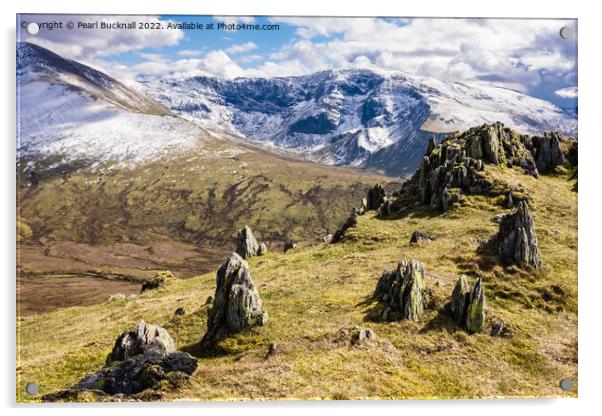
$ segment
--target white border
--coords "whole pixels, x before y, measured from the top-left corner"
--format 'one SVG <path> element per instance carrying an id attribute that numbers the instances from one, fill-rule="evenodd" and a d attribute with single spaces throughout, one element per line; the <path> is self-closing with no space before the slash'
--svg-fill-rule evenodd
<path id="1" fill-rule="evenodd" d="M 0 250 L 4 274 L 0 275 L 3 285 L 2 347 L 0 386 L 3 407 L 9 408 L 5 414 L 95 415 L 121 412 L 131 414 L 164 415 L 182 408 L 182 413 L 199 414 L 236 414 L 243 411 L 251 415 L 305 415 L 309 412 L 321 414 L 344 413 L 348 415 L 362 415 L 373 411 L 395 414 L 418 412 L 422 415 L 438 415 L 451 413 L 501 415 L 524 413 L 554 415 L 599 413 L 600 394 L 600 353 L 601 329 L 600 318 L 601 274 L 598 262 L 601 231 L 600 198 L 600 182 L 602 175 L 597 169 L 601 163 L 602 123 L 600 78 L 602 65 L 600 57 L 601 22 L 594 2 L 561 1 L 553 0 L 528 2 L 524 0 L 508 0 L 496 2 L 461 0 L 424 0 L 411 2 L 372 0 L 358 2 L 325 0 L 274 1 L 228 0 L 212 1 L 175 0 L 163 1 L 105 0 L 94 2 L 78 0 L 15 0 L 11 4 L 4 0 L 1 6 L 3 63 L 0 67 L 4 93 L 0 111 L 3 129 L 2 166 L 2 236 Z M 545 400 L 429 401 L 388 402 L 295 402 L 180 404 L 89 406 L 74 405 L 60 406 L 15 406 L 15 334 L 15 286 L 14 282 L 15 264 L 15 163 L 15 16 L 16 12 L 61 13 L 256 15 L 434 16 L 451 17 L 520 17 L 579 18 L 579 136 L 580 140 L 579 255 L 579 399 Z"/>

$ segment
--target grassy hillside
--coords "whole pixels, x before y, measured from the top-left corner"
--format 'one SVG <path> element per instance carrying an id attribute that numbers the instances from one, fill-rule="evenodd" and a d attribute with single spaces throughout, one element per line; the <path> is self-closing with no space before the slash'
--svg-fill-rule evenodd
<path id="1" fill-rule="evenodd" d="M 137 278 L 147 277 L 158 270 L 169 268 L 182 277 L 213 269 L 232 248 L 236 230 L 249 224 L 259 238 L 276 250 L 287 239 L 320 241 L 324 235 L 335 230 L 354 204 L 358 204 L 369 186 L 389 179 L 352 169 L 337 168 L 304 162 L 240 144 L 213 140 L 197 152 L 182 157 L 126 169 L 119 167 L 105 166 L 89 169 L 77 163 L 66 164 L 53 160 L 39 161 L 34 178 L 25 169 L 27 159 L 20 162 L 18 198 L 20 218 L 18 224 L 20 267 L 26 273 L 91 273 L 95 275 Z"/>
<path id="2" fill-rule="evenodd" d="M 493 216 L 506 211 L 484 196 L 465 196 L 459 207 L 442 215 L 422 206 L 399 220 L 379 220 L 372 211 L 359 218 L 359 224 L 350 230 L 341 244 L 306 243 L 286 254 L 276 253 L 250 259 L 251 271 L 271 320 L 266 325 L 221 341 L 221 351 L 212 356 L 203 355 L 197 345 L 206 329 L 207 306 L 202 306 L 215 289 L 215 272 L 176 282 L 167 288 L 128 299 L 116 299 L 94 306 L 69 308 L 18 319 L 19 334 L 17 400 L 38 400 L 23 394 L 27 382 L 39 382 L 42 394 L 66 388 L 101 366 L 117 335 L 142 320 L 164 326 L 177 342 L 179 348 L 199 357 L 199 367 L 188 386 L 164 393 L 164 400 L 292 399 L 370 399 L 576 396 L 577 391 L 563 392 L 558 386 L 560 378 L 577 376 L 577 194 L 567 172 L 536 179 L 509 168 L 487 166 L 488 174 L 501 176 L 510 183 L 519 183 L 531 194 L 535 224 L 545 270 L 538 272 L 503 266 L 476 253 L 479 242 L 498 231 Z M 104 195 L 115 195 L 107 204 L 116 203 L 126 182 L 129 193 L 119 206 L 128 207 L 127 223 L 153 227 L 164 212 L 168 212 L 182 224 L 171 232 L 197 232 L 199 236 L 231 235 L 240 224 L 240 205 L 230 202 L 240 198 L 254 214 L 252 224 L 271 220 L 269 229 L 280 227 L 278 233 L 301 233 L 302 225 L 287 229 L 281 222 L 289 214 L 307 213 L 307 224 L 323 224 L 315 210 L 307 210 L 315 203 L 309 196 L 289 206 L 287 194 L 308 195 L 308 189 L 334 192 L 336 188 L 318 180 L 315 172 L 305 178 L 296 173 L 286 193 L 260 171 L 231 173 L 235 169 L 228 160 L 221 173 L 237 184 L 227 189 L 221 182 L 211 186 L 216 195 L 236 195 L 236 199 L 212 198 L 206 187 L 188 195 L 192 210 L 203 202 L 234 210 L 220 230 L 211 217 L 188 219 L 188 210 L 171 208 L 173 198 L 195 188 L 194 181 L 169 185 L 178 176 L 171 168 L 158 175 L 158 182 L 143 189 L 135 176 L 105 178 Z M 371 296 L 382 270 L 411 257 L 423 262 L 434 301 L 420 322 L 374 322 L 371 318 L 376 305 Z M 470 335 L 454 325 L 443 310 L 459 274 L 483 278 L 487 303 L 487 329 L 492 320 L 503 320 L 512 333 L 506 337 L 491 337 L 488 332 Z M 37 211 L 26 204 L 25 210 L 34 234 L 40 232 L 32 214 L 39 212 L 49 221 L 56 216 L 58 207 L 72 206 L 58 201 Z M 377 340 L 354 346 L 346 333 L 355 325 L 374 329 Z M 415 229 L 434 235 L 436 240 L 411 247 L 408 240 Z M 254 202 L 264 197 L 251 191 L 257 187 L 267 189 L 274 201 L 261 211 Z M 66 184 L 74 189 L 86 186 L 85 178 L 73 177 Z M 212 185 L 217 178 L 206 170 L 198 173 Z M 276 343 L 278 352 L 266 359 L 269 343 Z M 174 318 L 173 311 L 182 305 L 188 314 Z M 290 168 L 283 167 L 278 174 L 291 177 Z M 153 210 L 149 207 L 151 197 L 161 209 Z M 108 226 L 120 231 L 118 220 Z"/>

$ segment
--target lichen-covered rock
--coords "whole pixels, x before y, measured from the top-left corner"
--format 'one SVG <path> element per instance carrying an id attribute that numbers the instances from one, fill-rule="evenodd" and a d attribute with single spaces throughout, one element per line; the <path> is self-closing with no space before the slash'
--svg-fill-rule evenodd
<path id="1" fill-rule="evenodd" d="M 354 208 L 349 216 L 343 224 L 340 229 L 336 231 L 330 243 L 336 243 L 340 241 L 343 237 L 349 228 L 356 226 L 358 221 L 358 211 Z"/>
<path id="2" fill-rule="evenodd" d="M 108 365 L 115 361 L 123 361 L 135 356 L 152 352 L 158 352 L 167 353 L 174 352 L 176 348 L 174 340 L 164 328 L 141 321 L 131 330 L 122 333 L 116 340 L 113 348 L 106 360 L 106 364 Z"/>
<path id="3" fill-rule="evenodd" d="M 367 197 L 366 210 L 376 210 L 384 203 L 386 195 L 386 191 L 384 189 L 380 184 L 376 184 L 376 185 L 368 190 Z"/>
<path id="4" fill-rule="evenodd" d="M 432 237 L 426 233 L 421 231 L 414 231 L 412 235 L 409 243 L 412 245 L 416 245 L 417 244 L 421 241 L 432 241 L 434 237 Z"/>
<path id="5" fill-rule="evenodd" d="M 377 284 L 375 291 L 375 297 L 386 305 L 381 314 L 382 320 L 389 320 L 397 318 L 417 321 L 423 315 L 428 299 L 425 280 L 425 273 L 423 265 L 418 261 L 413 259 L 408 262 L 401 262 L 395 271 L 387 272 L 383 273 Z"/>
<path id="6" fill-rule="evenodd" d="M 461 275 L 453 289 L 449 306 L 449 311 L 453 320 L 460 326 L 464 328 L 470 333 L 480 332 L 483 328 L 485 319 L 485 299 L 483 283 L 481 279 L 477 277 L 471 289 L 468 283 L 466 276 Z"/>
<path id="7" fill-rule="evenodd" d="M 256 255 L 259 248 L 259 244 L 254 236 L 250 227 L 246 225 L 243 229 L 238 230 L 236 240 L 236 253 L 240 255 L 243 259 L 247 259 L 251 257 Z"/>
<path id="8" fill-rule="evenodd" d="M 466 276 L 461 275 L 455 285 L 452 294 L 450 304 L 450 312 L 452 317 L 457 324 L 465 327 L 467 307 L 470 302 L 470 288 Z"/>
<path id="9" fill-rule="evenodd" d="M 475 282 L 470 293 L 469 302 L 467 306 L 465 328 L 470 333 L 476 333 L 482 331 L 485 319 L 485 298 L 483 285 L 481 280 L 479 277 Z"/>
<path id="10" fill-rule="evenodd" d="M 505 215 L 500 222 L 498 233 L 492 238 L 491 242 L 496 248 L 499 256 L 503 262 L 517 264 L 523 266 L 530 266 L 540 270 L 543 266 L 541 259 L 533 220 L 527 201 L 520 201 L 517 205 L 517 209 L 513 214 Z"/>
<path id="11" fill-rule="evenodd" d="M 451 208 L 465 195 L 475 194 L 496 195 L 502 192 L 485 170 L 486 165 L 504 165 L 509 167 L 518 166 L 527 174 L 538 178 L 538 171 L 532 151 L 533 147 L 530 136 L 523 136 L 499 123 L 493 123 L 472 128 L 461 134 L 455 133 L 446 137 L 437 145 L 429 145 L 421 163 L 414 176 L 403 184 L 401 190 L 395 194 L 399 202 L 393 208 L 408 206 L 417 201 L 422 204 L 429 205 L 434 209 L 444 211 Z"/>
<path id="12" fill-rule="evenodd" d="M 119 394 L 127 396 L 137 394 L 148 389 L 157 388 L 163 380 L 180 379 L 186 379 L 197 369 L 197 359 L 184 352 L 178 352 L 164 353 L 153 351 L 145 354 L 135 356 L 104 367 L 95 373 L 88 375 L 66 391 L 52 394 L 44 397 L 45 401 L 54 401 L 65 397 L 67 393 L 73 394 L 77 392 L 87 391 L 100 392 L 110 395 L 115 395 Z"/>
<path id="13" fill-rule="evenodd" d="M 170 281 L 174 281 L 175 277 L 171 271 L 168 270 L 159 272 L 151 278 L 144 281 L 141 287 L 141 293 L 144 293 L 145 291 L 165 287 Z"/>
<path id="14" fill-rule="evenodd" d="M 267 254 L 268 250 L 267 246 L 265 242 L 261 242 L 258 247 L 257 251 L 257 255 L 260 256 Z"/>
<path id="15" fill-rule="evenodd" d="M 545 133 L 543 137 L 538 136 L 532 137 L 531 141 L 532 143 L 532 151 L 534 154 L 537 168 L 540 173 L 548 173 L 553 171 L 556 167 L 565 164 L 565 159 L 560 144 L 561 136 L 557 133 Z"/>
<path id="16" fill-rule="evenodd" d="M 224 335 L 238 332 L 255 325 L 262 325 L 267 322 L 267 312 L 262 309 L 262 302 L 251 275 L 247 262 L 236 253 L 232 253 L 229 259 L 220 266 L 217 272 L 216 289 L 213 304 L 208 313 L 207 331 L 200 344 L 206 346 L 214 344 Z"/>

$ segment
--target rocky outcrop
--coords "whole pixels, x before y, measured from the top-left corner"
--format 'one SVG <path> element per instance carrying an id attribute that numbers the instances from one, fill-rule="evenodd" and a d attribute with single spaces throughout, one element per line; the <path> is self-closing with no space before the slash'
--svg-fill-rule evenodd
<path id="1" fill-rule="evenodd" d="M 484 328 L 485 314 L 485 298 L 483 285 L 480 278 L 476 279 L 472 287 L 469 286 L 466 276 L 461 275 L 458 280 L 452 292 L 451 299 L 449 306 L 450 315 L 456 324 L 464 328 L 467 332 L 472 333 L 480 332 Z"/>
<path id="2" fill-rule="evenodd" d="M 123 361 L 135 356 L 152 352 L 170 353 L 176 351 L 175 341 L 164 328 L 141 321 L 132 329 L 121 334 L 116 340 L 113 348 L 106 360 L 106 364 L 109 365 L 115 361 Z"/>
<path id="3" fill-rule="evenodd" d="M 343 224 L 339 230 L 337 230 L 331 240 L 331 243 L 335 243 L 340 242 L 343 237 L 349 228 L 355 227 L 357 225 L 359 213 L 358 213 L 357 209 L 354 208 L 349 216 Z"/>
<path id="4" fill-rule="evenodd" d="M 506 263 L 513 263 L 522 266 L 530 266 L 539 269 L 543 268 L 534 225 L 534 221 L 529 209 L 529 204 L 525 201 L 520 201 L 515 212 L 502 217 L 497 234 L 493 236 L 489 243 L 493 246 L 501 260 Z"/>
<path id="5" fill-rule="evenodd" d="M 394 201 L 390 201 L 391 211 L 398 211 L 404 207 L 411 206 L 416 202 L 444 211 L 449 209 L 459 202 L 464 194 L 479 194 L 492 195 L 496 192 L 500 192 L 486 172 L 486 165 L 519 166 L 526 174 L 538 177 L 539 173 L 532 150 L 534 145 L 529 136 L 523 136 L 499 123 L 494 123 L 472 128 L 461 134 L 455 133 L 446 137 L 437 145 L 430 143 L 419 168 L 412 178 L 404 183 L 400 191 L 394 195 Z"/>
<path id="6" fill-rule="evenodd" d="M 416 321 L 422 316 L 427 305 L 428 297 L 425 279 L 425 273 L 423 265 L 418 261 L 413 259 L 408 262 L 401 262 L 395 271 L 385 271 L 377 283 L 374 295 L 376 299 L 385 304 L 385 306 L 381 313 L 381 319 L 386 321 L 391 320 L 404 319 Z"/>
<path id="7" fill-rule="evenodd" d="M 537 136 L 531 138 L 531 150 L 534 156 L 537 168 L 540 173 L 548 173 L 553 171 L 556 167 L 565 164 L 565 158 L 560 145 L 561 137 L 558 133 L 545 133 L 543 137 Z"/>
<path id="8" fill-rule="evenodd" d="M 220 266 L 217 272 L 216 289 L 212 307 L 208 311 L 207 331 L 201 342 L 201 346 L 209 346 L 215 344 L 224 335 L 239 332 L 255 325 L 264 325 L 267 321 L 267 312 L 262 309 L 262 302 L 252 278 L 248 264 L 237 253 L 232 253 L 229 259 Z"/>
<path id="9" fill-rule="evenodd" d="M 131 396 L 142 392 L 148 389 L 159 389 L 165 381 L 176 387 L 194 373 L 197 367 L 197 360 L 186 352 L 179 352 L 163 353 L 155 351 L 135 356 L 109 366 L 105 366 L 97 372 L 86 376 L 68 390 L 44 396 L 45 401 L 67 400 L 71 397 L 77 397 L 78 392 L 89 391 L 103 394 Z"/>
<path id="10" fill-rule="evenodd" d="M 384 188 L 380 184 L 376 184 L 376 185 L 368 190 L 367 196 L 366 201 L 367 199 L 366 208 L 368 210 L 375 210 L 379 208 L 384 202 L 386 197 L 386 192 Z"/>
<path id="11" fill-rule="evenodd" d="M 164 287 L 168 285 L 171 281 L 175 280 L 175 277 L 171 271 L 160 271 L 153 277 L 144 281 L 141 287 L 141 293 L 151 290 Z"/>
<path id="12" fill-rule="evenodd" d="M 412 245 L 416 245 L 421 241 L 432 241 L 433 239 L 434 238 L 429 235 L 421 231 L 414 231 L 412 235 L 409 243 Z"/>
<path id="13" fill-rule="evenodd" d="M 236 240 L 236 253 L 240 255 L 243 259 L 247 259 L 251 257 L 256 255 L 259 248 L 259 244 L 254 236 L 250 227 L 246 225 L 243 229 L 238 230 Z"/>

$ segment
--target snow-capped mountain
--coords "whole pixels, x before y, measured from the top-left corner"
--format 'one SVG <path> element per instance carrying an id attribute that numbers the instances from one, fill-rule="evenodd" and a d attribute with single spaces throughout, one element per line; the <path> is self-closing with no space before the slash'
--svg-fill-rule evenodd
<path id="1" fill-rule="evenodd" d="M 475 125 L 499 121 L 524 133 L 535 134 L 550 130 L 576 136 L 577 124 L 576 115 L 562 110 L 550 103 L 507 89 L 446 82 L 393 71 L 359 69 L 331 70 L 304 76 L 266 78 L 239 78 L 232 80 L 204 77 L 186 79 L 141 80 L 138 88 L 132 88 L 99 71 L 29 43 L 17 43 L 18 156 L 57 156 L 63 160 L 84 160 L 90 163 L 113 161 L 122 164 L 138 164 L 192 151 L 200 152 L 208 139 L 215 141 L 233 135 L 279 149 L 289 149 L 310 160 L 332 165 L 347 165 L 377 169 L 391 175 L 399 175 L 413 171 L 419 163 L 430 135 L 464 130 Z M 225 151 L 239 152 L 241 148 L 234 142 L 228 141 Z"/>
<path id="2" fill-rule="evenodd" d="M 101 72 L 80 63 L 66 59 L 44 48 L 28 43 L 17 43 L 17 156 L 31 159 L 50 157 L 58 158 L 57 162 L 84 161 L 91 165 L 109 161 L 125 165 L 134 164 L 158 159 L 177 152 L 201 148 L 207 136 L 207 132 L 197 125 L 176 116 L 169 110 L 150 97 L 129 87 Z"/>
<path id="3" fill-rule="evenodd" d="M 526 134 L 539 134 L 545 131 L 559 131 L 565 134 L 576 135 L 577 122 L 575 117 L 550 103 L 509 89 L 453 83 L 409 75 L 398 71 L 376 71 L 364 69 L 324 71 L 305 76 L 224 80 L 208 77 L 198 77 L 182 80 L 142 80 L 144 90 L 174 112 L 200 125 L 215 129 L 223 129 L 241 136 L 273 146 L 294 149 L 310 159 L 333 165 L 348 165 L 379 168 L 390 174 L 398 174 L 414 170 L 422 155 L 429 135 L 460 131 L 479 124 L 499 121 Z"/>

